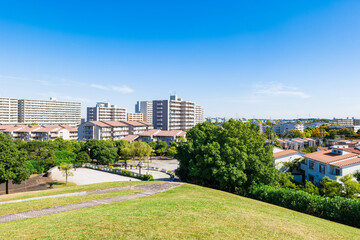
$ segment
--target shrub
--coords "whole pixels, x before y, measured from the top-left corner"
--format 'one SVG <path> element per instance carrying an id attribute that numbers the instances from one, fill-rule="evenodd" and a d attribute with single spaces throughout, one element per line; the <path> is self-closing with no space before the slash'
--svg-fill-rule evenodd
<path id="1" fill-rule="evenodd" d="M 338 197 L 331 198 L 314 195 L 298 190 L 293 190 L 286 188 L 278 188 L 264 185 L 262 186 L 252 186 L 246 195 L 255 199 L 273 204 L 322 218 L 356 227 L 360 227 L 360 201 Z"/>

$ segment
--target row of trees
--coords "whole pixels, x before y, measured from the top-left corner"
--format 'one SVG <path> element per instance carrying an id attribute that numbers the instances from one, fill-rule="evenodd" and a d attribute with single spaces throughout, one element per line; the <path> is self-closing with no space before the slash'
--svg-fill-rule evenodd
<path id="1" fill-rule="evenodd" d="M 345 176 L 340 179 L 341 183 L 325 178 L 320 184 L 319 188 L 315 186 L 310 182 L 306 182 L 301 185 L 296 185 L 292 180 L 291 174 L 280 173 L 275 169 L 272 147 L 266 144 L 266 136 L 259 133 L 259 128 L 254 124 L 238 121 L 230 120 L 219 127 L 207 122 L 197 125 L 187 132 L 187 141 L 179 143 L 178 150 L 176 157 L 179 161 L 180 166 L 176 173 L 182 180 L 204 186 L 242 194 L 245 194 L 251 186 L 264 185 L 294 189 L 299 189 L 312 194 L 328 197 L 341 196 L 347 198 L 356 198 L 356 194 L 360 192 L 360 183 L 354 180 L 352 175 Z M 360 177 L 359 173 L 354 177 Z"/>
<path id="2" fill-rule="evenodd" d="M 124 140 L 115 141 L 109 140 L 97 140 L 93 139 L 86 141 L 70 141 L 59 138 L 52 141 L 34 141 L 26 142 L 18 139 L 14 141 L 10 136 L 0 133 L 0 183 L 6 183 L 6 193 L 8 193 L 8 184 L 11 180 L 14 184 L 19 184 L 26 179 L 32 174 L 40 174 L 45 172 L 52 167 L 67 164 L 67 166 L 89 162 L 95 159 L 98 164 L 106 165 L 116 163 L 121 159 L 125 160 L 125 165 L 127 160 L 137 158 L 141 160 L 152 155 L 164 156 L 165 155 L 174 156 L 176 153 L 176 144 L 172 143 L 169 147 L 166 142 L 152 142 L 148 144 L 144 142 L 136 142 L 130 143 Z"/>

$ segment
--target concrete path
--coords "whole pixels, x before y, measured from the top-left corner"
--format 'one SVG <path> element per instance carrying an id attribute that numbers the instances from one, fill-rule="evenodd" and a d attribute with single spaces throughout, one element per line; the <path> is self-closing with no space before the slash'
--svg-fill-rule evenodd
<path id="1" fill-rule="evenodd" d="M 78 185 L 85 185 L 90 184 L 107 182 L 120 181 L 140 181 L 139 179 L 128 177 L 123 176 L 119 175 L 86 168 L 77 168 L 76 171 L 72 169 L 73 176 L 68 177 L 68 181 L 74 183 Z M 65 178 L 60 171 L 56 168 L 54 168 L 51 173 L 50 177 L 54 180 L 59 181 L 63 181 L 67 180 Z"/>
<path id="2" fill-rule="evenodd" d="M 115 197 L 111 198 L 101 199 L 78 203 L 59 206 L 47 208 L 18 213 L 3 215 L 0 216 L 0 223 L 4 223 L 43 216 L 63 212 L 80 209 L 84 208 L 91 207 L 123 201 L 133 199 L 139 198 L 152 195 L 163 192 L 178 186 L 182 184 L 180 183 L 167 182 L 167 183 L 152 184 L 138 185 L 123 187 L 107 189 L 97 190 L 91 191 L 87 191 L 88 194 L 98 194 L 106 192 L 137 189 L 144 190 L 144 192 L 135 194 Z M 60 194 L 56 197 L 63 197 L 64 194 Z"/>

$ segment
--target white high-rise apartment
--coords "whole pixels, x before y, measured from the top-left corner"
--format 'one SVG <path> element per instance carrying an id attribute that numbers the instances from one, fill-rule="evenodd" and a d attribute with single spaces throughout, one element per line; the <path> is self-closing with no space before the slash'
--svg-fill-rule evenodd
<path id="1" fill-rule="evenodd" d="M 148 122 L 149 123 L 153 123 L 153 101 L 138 101 L 135 106 L 135 113 L 142 113 L 144 117 L 144 121 Z"/>
<path id="2" fill-rule="evenodd" d="M 205 121 L 204 112 L 204 107 L 197 105 L 195 107 L 195 124 L 201 123 Z"/>
<path id="3" fill-rule="evenodd" d="M 196 125 L 197 122 L 196 117 L 196 109 L 195 111 L 197 105 L 193 102 L 189 101 L 185 101 L 175 95 L 171 95 L 169 100 L 153 100 L 153 124 L 155 129 L 168 130 L 181 130 L 186 131 Z M 198 118 L 200 122 L 202 118 L 201 113 L 203 114 L 203 108 L 199 106 L 198 109 L 199 114 Z"/>
<path id="4" fill-rule="evenodd" d="M 18 122 L 18 99 L 8 98 L 0 98 L 0 124 L 14 124 Z"/>
<path id="5" fill-rule="evenodd" d="M 124 108 L 119 108 L 115 105 L 110 105 L 110 103 L 98 102 L 100 103 L 97 103 L 96 107 L 88 107 L 87 110 L 87 121 L 126 121 L 127 119 L 127 110 Z"/>
<path id="6" fill-rule="evenodd" d="M 40 125 L 45 124 L 53 125 L 58 124 L 73 126 L 78 126 L 81 122 L 81 103 L 73 102 L 66 102 L 58 101 L 54 98 L 51 98 L 50 101 L 42 100 L 34 100 L 22 99 L 18 100 L 18 122 L 26 124 L 36 123 Z"/>

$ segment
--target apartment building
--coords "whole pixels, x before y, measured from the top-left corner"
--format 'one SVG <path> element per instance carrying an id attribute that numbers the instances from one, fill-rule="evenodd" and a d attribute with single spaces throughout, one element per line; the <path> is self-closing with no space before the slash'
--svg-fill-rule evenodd
<path id="1" fill-rule="evenodd" d="M 354 124 L 355 120 L 355 119 L 353 119 L 348 118 L 346 119 L 334 119 L 332 122 L 332 124 L 341 125 L 360 125 L 358 124 Z M 356 119 L 357 122 L 358 120 L 359 122 L 359 119 Z"/>
<path id="2" fill-rule="evenodd" d="M 136 139 L 142 141 L 146 142 L 159 141 L 165 141 L 168 145 L 172 142 L 178 142 L 180 138 L 185 138 L 186 136 L 186 132 L 181 130 L 171 130 L 169 131 L 165 130 L 154 129 L 138 134 Z M 132 137 L 133 139 L 136 137 Z"/>
<path id="3" fill-rule="evenodd" d="M 142 132 L 151 130 L 153 128 L 152 124 L 142 121 L 90 121 L 81 124 L 78 129 L 79 140 L 93 139 L 106 140 L 108 139 L 119 140 L 129 135 L 133 135 L 142 133 Z"/>
<path id="4" fill-rule="evenodd" d="M 144 121 L 123 121 L 122 123 L 126 124 L 129 128 L 129 135 L 134 135 L 139 134 L 143 132 L 148 131 L 153 129 L 153 125 Z"/>
<path id="5" fill-rule="evenodd" d="M 0 98 L 0 124 L 14 124 L 18 123 L 18 99 L 8 98 Z"/>
<path id="6" fill-rule="evenodd" d="M 126 121 L 127 119 L 127 110 L 124 108 L 119 108 L 115 105 L 112 105 L 108 102 L 98 102 L 95 107 L 88 107 L 87 110 L 87 121 Z"/>
<path id="7" fill-rule="evenodd" d="M 314 183 L 317 184 L 326 176 L 333 180 L 337 180 L 336 178 L 349 174 L 353 174 L 355 171 L 360 170 L 360 148 L 356 147 L 357 148 L 344 148 L 322 149 L 316 152 L 307 154 L 303 156 L 305 159 L 304 163 L 301 164 L 301 169 L 305 171 L 305 179 Z"/>
<path id="8" fill-rule="evenodd" d="M 135 113 L 142 113 L 144 118 L 143 120 L 149 123 L 153 123 L 153 101 L 138 101 L 135 106 Z"/>
<path id="9" fill-rule="evenodd" d="M 302 124 L 290 122 L 280 122 L 276 124 L 272 127 L 272 128 L 276 134 L 281 136 L 282 135 L 286 134 L 288 131 L 293 130 L 298 130 L 302 132 L 304 131 L 304 125 Z"/>
<path id="10" fill-rule="evenodd" d="M 65 140 L 78 140 L 78 130 L 67 125 L 0 125 L 0 131 L 10 136 L 15 139 L 20 139 L 26 141 L 36 140 L 43 141 L 50 140 L 54 140 L 57 138 L 62 138 Z"/>
<path id="11" fill-rule="evenodd" d="M 201 123 L 205 121 L 204 111 L 204 107 L 197 105 L 195 107 L 195 124 Z"/>
<path id="12" fill-rule="evenodd" d="M 143 113 L 127 113 L 127 121 L 145 121 L 144 118 L 144 117 Z"/>
<path id="13" fill-rule="evenodd" d="M 57 102 L 55 98 L 51 98 L 50 101 L 42 100 L 36 100 L 22 99 L 18 100 L 18 123 L 27 124 L 36 123 L 40 125 L 61 125 L 78 126 L 81 122 L 81 103 L 73 102 L 66 102 L 58 101 Z"/>

